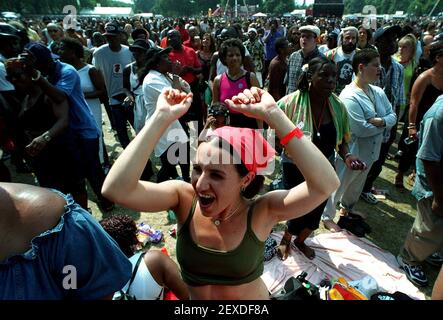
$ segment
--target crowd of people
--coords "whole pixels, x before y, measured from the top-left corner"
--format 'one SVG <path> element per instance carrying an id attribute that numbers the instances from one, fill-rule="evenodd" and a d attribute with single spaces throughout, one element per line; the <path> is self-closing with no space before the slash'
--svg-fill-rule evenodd
<path id="1" fill-rule="evenodd" d="M 393 185 L 403 190 L 405 175 L 412 181 L 417 207 L 415 220 L 396 259 L 410 281 L 419 286 L 429 285 L 421 264 L 425 261 L 439 268 L 443 263 L 443 35 L 443 23 L 439 20 L 383 22 L 373 30 L 362 21 L 319 18 L 226 20 L 209 18 L 145 19 L 135 17 L 105 20 L 79 17 L 76 25 L 64 25 L 62 19 L 43 18 L 0 22 L 0 211 L 7 214 L 0 216 L 0 284 L 0 299 L 109 298 L 126 290 L 142 299 L 162 299 L 165 286 L 181 299 L 269 299 L 269 293 L 262 279 L 264 244 L 278 222 L 286 222 L 286 229 L 276 254 L 284 261 L 290 253 L 293 235 L 295 247 L 312 260 L 316 252 L 304 242 L 321 224 L 332 233 L 345 229 L 361 238 L 372 231 L 366 213 L 354 210 L 359 198 L 375 206 L 378 201 L 374 184 L 389 156 L 400 160 Z M 159 252 L 136 253 L 136 223 L 128 217 L 111 215 L 115 205 L 149 213 L 173 210 L 177 219 L 177 263 Z M 112 164 L 104 137 L 104 112 L 123 151 Z M 87 180 L 96 197 L 99 208 L 112 216 L 98 223 L 88 212 Z M 281 182 L 277 190 L 263 190 L 264 179 L 276 154 Z M 12 177 L 5 161 L 8 157 L 19 172 L 33 172 L 40 187 L 24 185 Z M 75 293 L 62 285 L 65 265 L 73 265 L 80 269 Z M 433 296 L 443 298 L 440 272 Z M 264 138 L 272 128 L 278 140 L 273 146 Z M 192 159 L 193 130 L 198 132 L 198 146 Z M 31 277 L 32 288 L 15 278 Z M 160 159 L 160 170 L 153 167 L 152 158 Z M 397 150 L 391 152 L 394 141 L 399 141 Z M 127 133 L 132 127 L 135 137 Z"/>

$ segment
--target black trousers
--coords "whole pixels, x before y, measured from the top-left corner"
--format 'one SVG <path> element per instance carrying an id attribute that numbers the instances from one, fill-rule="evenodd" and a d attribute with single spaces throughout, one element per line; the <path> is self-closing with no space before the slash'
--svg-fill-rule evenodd
<path id="1" fill-rule="evenodd" d="M 298 218 L 292 219 L 287 221 L 287 228 L 288 232 L 292 235 L 297 235 L 306 228 L 313 230 L 318 229 L 322 214 L 327 203 L 327 199 L 317 207 L 310 212 Z M 295 165 L 291 163 L 282 163 L 283 169 L 283 180 L 284 188 L 287 190 L 305 181 L 304 177 Z"/>
<path id="2" fill-rule="evenodd" d="M 372 188 L 375 181 L 381 172 L 384 164 L 386 160 L 390 148 L 396 137 L 397 123 L 391 130 L 389 140 L 381 145 L 380 154 L 378 160 L 374 162 L 367 176 L 365 184 L 363 188 L 362 192 L 370 192 Z"/>
<path id="3" fill-rule="evenodd" d="M 176 165 L 177 161 L 180 166 L 182 172 L 182 176 L 185 181 L 189 181 L 190 170 L 189 153 L 189 143 L 187 143 L 187 158 L 185 162 L 181 162 L 177 153 L 174 155 L 175 159 L 168 159 L 168 155 L 170 148 L 175 147 L 173 143 L 160 157 L 161 162 L 162 166 L 157 175 L 157 183 L 161 182 L 166 181 L 170 179 L 174 179 L 178 177 L 178 174 L 176 169 Z"/>
<path id="4" fill-rule="evenodd" d="M 115 127 L 119 141 L 123 149 L 129 144 L 130 140 L 128 135 L 126 123 L 129 122 L 133 128 L 134 126 L 134 112 L 133 107 L 125 107 L 120 104 L 115 105 L 110 106 L 111 109 Z"/>
<path id="5" fill-rule="evenodd" d="M 407 127 L 407 125 L 404 125 L 400 139 L 399 144 L 399 148 L 403 153 L 400 158 L 399 161 L 399 166 L 398 168 L 400 172 L 405 173 L 409 170 L 411 166 L 415 168 L 416 155 L 418 151 L 418 141 L 416 141 L 411 144 L 407 145 L 404 141 L 404 139 L 408 137 L 409 133 Z"/>

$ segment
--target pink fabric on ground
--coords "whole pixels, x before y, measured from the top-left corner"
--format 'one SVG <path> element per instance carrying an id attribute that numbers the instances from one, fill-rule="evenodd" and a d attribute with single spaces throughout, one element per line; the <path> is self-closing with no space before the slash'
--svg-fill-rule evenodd
<path id="1" fill-rule="evenodd" d="M 331 279 L 340 277 L 344 277 L 348 282 L 361 279 L 368 275 L 372 276 L 377 281 L 380 291 L 392 293 L 399 291 L 404 293 L 415 299 L 425 300 L 425 295 L 416 288 L 399 268 L 394 255 L 380 248 L 365 238 L 359 238 L 346 231 L 334 233 L 324 233 L 307 239 L 306 244 L 315 250 L 316 257 L 310 261 L 291 243 L 291 255 L 283 262 L 276 256 L 269 261 L 265 263 L 262 278 L 271 293 L 277 292 L 289 277 L 298 275 L 303 271 L 308 272 L 307 280 L 317 285 L 325 278 Z M 282 237 L 282 232 L 271 234 L 279 244 Z"/>

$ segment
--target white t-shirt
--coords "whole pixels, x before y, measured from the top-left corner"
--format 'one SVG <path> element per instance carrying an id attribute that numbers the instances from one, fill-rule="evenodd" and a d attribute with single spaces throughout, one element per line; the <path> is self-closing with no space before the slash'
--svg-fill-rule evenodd
<path id="1" fill-rule="evenodd" d="M 158 98 L 164 88 L 172 88 L 172 83 L 165 75 L 155 70 L 151 70 L 144 79 L 143 84 L 143 92 L 147 114 L 146 119 L 147 121 L 152 115 L 156 108 Z M 186 133 L 177 119 L 165 130 L 165 131 L 154 148 L 155 157 L 160 157 L 173 143 L 177 142 L 186 143 L 188 140 Z"/>
<path id="2" fill-rule="evenodd" d="M 93 56 L 92 64 L 103 73 L 109 99 L 109 103 L 112 105 L 119 104 L 122 102 L 111 98 L 116 95 L 123 93 L 123 71 L 126 65 L 130 64 L 133 60 L 133 56 L 128 46 L 122 45 L 120 52 L 115 52 L 110 49 L 108 44 L 105 44 L 94 51 Z"/>

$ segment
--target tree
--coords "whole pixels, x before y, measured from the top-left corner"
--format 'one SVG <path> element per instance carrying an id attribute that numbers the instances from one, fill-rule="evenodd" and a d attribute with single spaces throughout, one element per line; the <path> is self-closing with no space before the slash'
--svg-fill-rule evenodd
<path id="1" fill-rule="evenodd" d="M 156 3 L 156 0 L 134 0 L 134 12 L 151 12 Z"/>
<path id="2" fill-rule="evenodd" d="M 294 10 L 295 6 L 293 1 L 281 0 L 266 0 L 263 4 L 262 8 L 264 9 L 262 10 L 268 13 L 281 14 L 289 12 L 291 12 Z"/>

